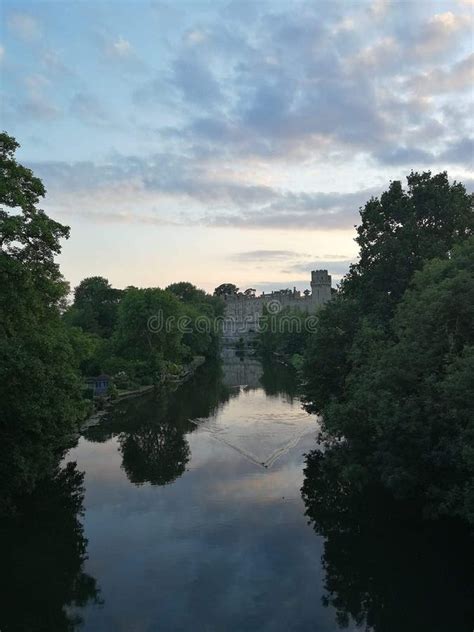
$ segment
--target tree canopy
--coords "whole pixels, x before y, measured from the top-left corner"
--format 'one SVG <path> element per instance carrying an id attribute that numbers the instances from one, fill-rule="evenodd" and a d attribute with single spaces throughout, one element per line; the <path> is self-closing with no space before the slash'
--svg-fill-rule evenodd
<path id="1" fill-rule="evenodd" d="M 85 332 L 108 338 L 112 335 L 117 319 L 118 304 L 122 294 L 122 290 L 113 288 L 105 277 L 95 276 L 84 279 L 74 290 L 74 301 L 72 306 L 68 311 L 66 317 L 69 324 L 80 327 Z"/>
<path id="2" fill-rule="evenodd" d="M 239 290 L 239 288 L 235 285 L 231 283 L 224 283 L 215 288 L 214 293 L 215 296 L 220 296 L 236 294 Z"/>
<path id="3" fill-rule="evenodd" d="M 451 514 L 474 522 L 474 409 L 472 401 L 474 349 L 474 247 L 472 198 L 459 183 L 450 184 L 446 173 L 434 175 L 410 173 L 407 192 L 402 189 L 400 182 L 393 182 L 380 199 L 371 199 L 362 210 L 357 240 L 360 246 L 360 260 L 343 280 L 340 290 L 321 312 L 316 332 L 309 338 L 305 353 L 305 401 L 309 411 L 322 413 L 324 436 L 330 442 L 343 439 L 352 447 L 353 471 L 364 480 L 377 479 L 398 498 L 420 498 L 426 515 Z"/>
<path id="4" fill-rule="evenodd" d="M 65 434 L 83 413 L 77 362 L 66 327 L 61 318 L 68 287 L 60 273 L 55 257 L 61 250 L 60 239 L 68 237 L 69 229 L 48 217 L 37 205 L 46 192 L 40 180 L 28 169 L 17 163 L 14 155 L 19 143 L 3 132 L 0 136 L 0 370 L 0 400 L 2 404 L 0 431 L 5 458 L 0 461 L 0 480 L 10 489 L 4 490 L 3 501 L 18 486 L 30 486 L 54 464 Z"/>

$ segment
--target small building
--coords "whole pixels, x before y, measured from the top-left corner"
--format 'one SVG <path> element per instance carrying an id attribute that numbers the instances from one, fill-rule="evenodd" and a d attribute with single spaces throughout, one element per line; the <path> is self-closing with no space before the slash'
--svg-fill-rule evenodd
<path id="1" fill-rule="evenodd" d="M 98 396 L 107 394 L 107 393 L 111 379 L 109 375 L 103 374 L 96 377 L 90 377 L 85 380 L 87 386 L 93 390 L 94 396 Z"/>

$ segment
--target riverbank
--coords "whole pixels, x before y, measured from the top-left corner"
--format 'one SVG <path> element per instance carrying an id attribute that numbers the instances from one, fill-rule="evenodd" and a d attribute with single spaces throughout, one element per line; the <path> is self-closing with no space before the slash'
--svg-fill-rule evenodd
<path id="1" fill-rule="evenodd" d="M 147 385 L 139 387 L 135 389 L 116 389 L 113 394 L 98 397 L 93 400 L 93 408 L 89 415 L 79 424 L 78 431 L 81 432 L 100 423 L 102 419 L 107 413 L 112 405 L 129 398 L 138 397 L 155 390 L 168 386 L 173 386 L 175 390 L 190 379 L 195 373 L 206 361 L 205 356 L 195 356 L 191 362 L 183 366 L 179 373 L 164 372 L 159 383 L 152 385 Z"/>

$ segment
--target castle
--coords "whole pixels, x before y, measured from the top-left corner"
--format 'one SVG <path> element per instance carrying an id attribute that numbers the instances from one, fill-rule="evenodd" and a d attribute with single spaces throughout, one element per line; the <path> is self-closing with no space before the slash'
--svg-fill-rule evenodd
<path id="1" fill-rule="evenodd" d="M 264 305 L 268 311 L 275 314 L 284 309 L 296 310 L 310 314 L 314 313 L 331 298 L 331 277 L 326 270 L 316 270 L 311 272 L 311 292 L 307 291 L 303 293 L 295 289 L 275 291 L 270 293 L 262 293 L 259 297 L 252 293 L 240 293 L 224 295 L 224 299 L 226 303 L 225 316 L 223 327 L 223 337 L 225 343 L 233 343 L 241 338 L 247 338 L 257 331 L 259 320 L 263 313 Z"/>

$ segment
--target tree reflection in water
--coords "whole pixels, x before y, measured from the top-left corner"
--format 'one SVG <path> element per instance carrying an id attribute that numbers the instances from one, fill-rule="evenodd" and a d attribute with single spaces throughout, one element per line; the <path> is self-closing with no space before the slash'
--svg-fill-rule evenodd
<path id="1" fill-rule="evenodd" d="M 273 362 L 262 362 L 263 371 L 260 378 L 260 382 L 267 396 L 279 396 L 284 395 L 289 403 L 293 403 L 299 392 L 299 385 L 298 374 L 293 368 Z"/>
<path id="2" fill-rule="evenodd" d="M 89 441 L 103 442 L 117 436 L 122 456 L 122 466 L 131 482 L 137 485 L 148 483 L 155 485 L 163 485 L 171 483 L 183 474 L 190 457 L 190 448 L 185 435 L 195 430 L 196 426 L 191 419 L 210 416 L 232 395 L 232 391 L 222 383 L 222 375 L 220 366 L 215 364 L 198 373 L 194 380 L 178 388 L 164 388 L 147 396 L 127 400 L 116 405 L 104 421 L 99 425 L 91 428 L 84 434 Z"/>
<path id="3" fill-rule="evenodd" d="M 182 429 L 175 426 L 165 419 L 163 422 L 156 421 L 151 424 L 144 423 L 139 429 L 129 433 L 121 433 L 118 438 L 123 460 L 122 465 L 130 481 L 137 485 L 148 482 L 154 485 L 164 485 L 172 482 L 183 474 L 190 457 L 189 445 L 184 436 Z"/>
<path id="4" fill-rule="evenodd" d="M 39 483 L 34 491 L 16 500 L 16 514 L 2 519 L 0 529 L 0 589 L 1 593 L 0 628 L 3 632 L 59 632 L 72 631 L 82 622 L 75 612 L 75 606 L 83 606 L 90 601 L 100 603 L 99 592 L 95 579 L 83 571 L 87 544 L 80 519 L 83 512 L 83 473 L 77 471 L 75 463 L 69 463 L 65 468 L 56 470 L 53 475 Z"/>
<path id="5" fill-rule="evenodd" d="M 341 445 L 329 449 L 324 453 L 314 452 L 307 456 L 307 464 L 302 492 L 307 514 L 316 532 L 326 538 L 322 562 L 326 573 L 324 602 L 336 608 L 339 627 L 347 627 L 352 619 L 359 625 L 375 632 L 446 632 L 450 630 L 458 632 L 472 632 L 474 625 L 474 541 L 466 525 L 448 520 L 423 521 L 413 506 L 402 505 L 391 499 L 381 490 L 360 483 L 360 473 L 351 463 L 348 447 Z"/>

